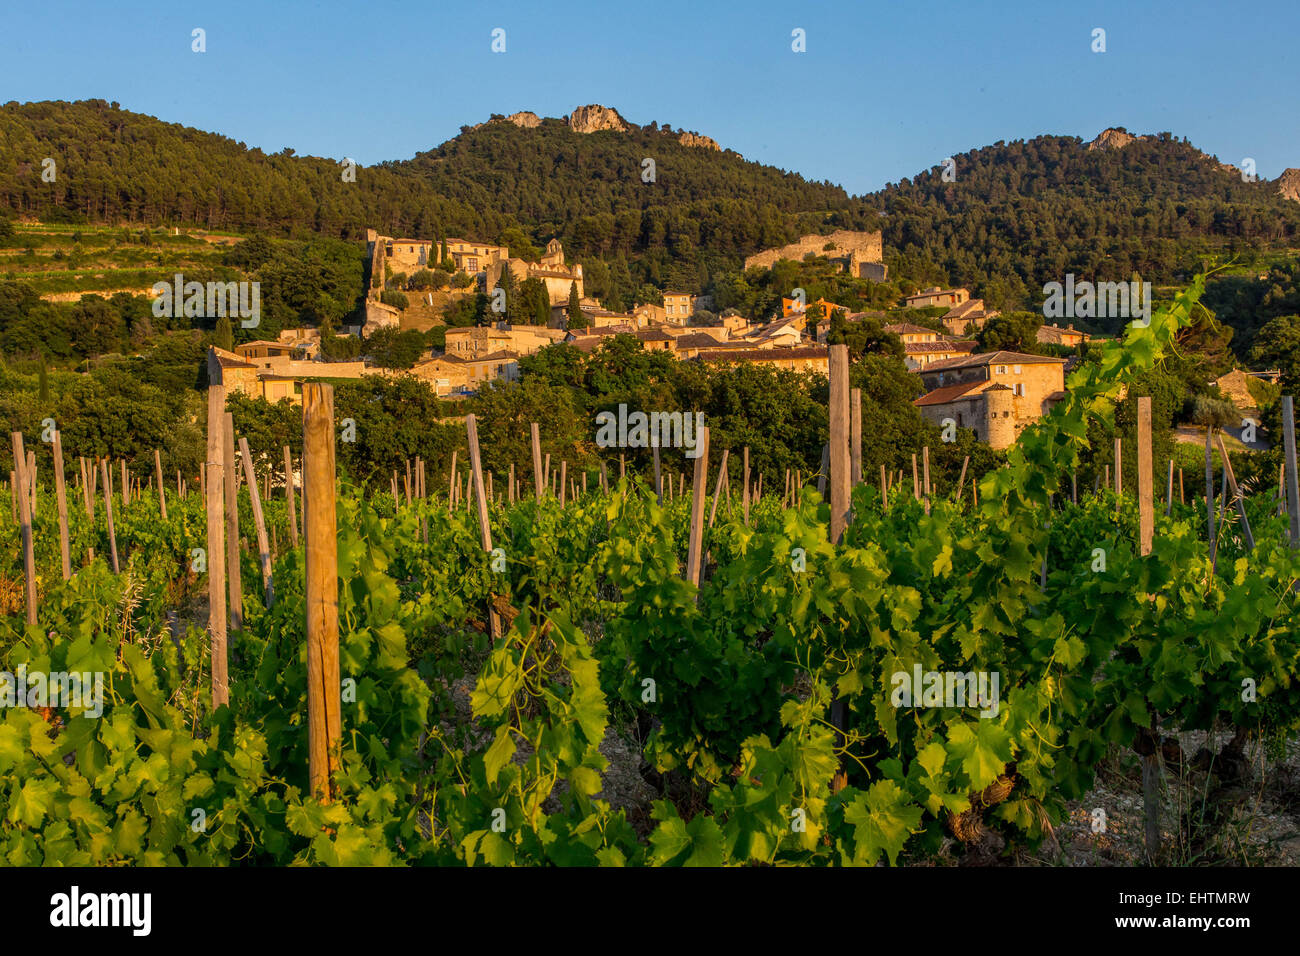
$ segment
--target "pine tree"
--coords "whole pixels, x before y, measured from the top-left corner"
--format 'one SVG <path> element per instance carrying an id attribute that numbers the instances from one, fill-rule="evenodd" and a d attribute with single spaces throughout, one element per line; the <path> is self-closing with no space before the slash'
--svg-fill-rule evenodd
<path id="1" fill-rule="evenodd" d="M 215 343 L 217 347 L 227 351 L 233 351 L 233 328 L 228 318 L 223 316 L 219 318 L 216 324 L 215 335 Z"/>

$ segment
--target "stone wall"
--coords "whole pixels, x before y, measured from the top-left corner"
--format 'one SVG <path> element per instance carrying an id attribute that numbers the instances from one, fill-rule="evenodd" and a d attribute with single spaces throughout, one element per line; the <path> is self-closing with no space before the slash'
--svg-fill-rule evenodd
<path id="1" fill-rule="evenodd" d="M 769 268 L 780 259 L 800 261 L 809 254 L 821 257 L 844 260 L 842 267 L 857 264 L 860 271 L 862 263 L 881 263 L 883 259 L 883 239 L 881 231 L 870 232 L 838 230 L 826 235 L 804 235 L 796 242 L 774 249 L 766 250 L 746 258 L 744 265 L 746 269 L 757 266 Z M 829 243 L 833 248 L 825 249 Z"/>

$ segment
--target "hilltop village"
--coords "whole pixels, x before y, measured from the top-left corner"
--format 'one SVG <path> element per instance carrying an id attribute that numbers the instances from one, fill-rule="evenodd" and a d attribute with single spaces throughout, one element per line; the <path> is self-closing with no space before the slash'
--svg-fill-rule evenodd
<path id="1" fill-rule="evenodd" d="M 912 404 L 935 425 L 953 423 L 996 450 L 1013 445 L 1020 432 L 1064 397 L 1066 376 L 1093 337 L 1069 325 L 1039 324 L 1033 337 L 1048 355 L 979 347 L 979 333 L 1000 314 L 962 287 L 918 289 L 888 311 L 855 311 L 822 298 L 809 303 L 798 293 L 782 298 L 779 315 L 747 316 L 730 309 L 716 313 L 711 297 L 671 289 L 626 311 L 612 311 L 585 293 L 582 263 L 568 263 L 560 240 L 552 238 L 535 259 L 513 256 L 507 246 L 457 238 L 439 240 L 389 237 L 370 229 L 367 237 L 368 285 L 363 324 L 346 328 L 342 335 L 360 339 L 355 361 L 329 361 L 321 348 L 320 330 L 307 328 L 282 331 L 276 340 L 255 340 L 226 349 L 211 347 L 210 362 L 231 390 L 255 399 L 299 401 L 304 380 L 353 379 L 371 375 L 410 376 L 428 383 L 438 397 L 451 400 L 473 396 L 486 382 L 519 380 L 519 359 L 560 343 L 590 354 L 617 335 L 632 336 L 645 350 L 666 352 L 682 362 L 753 363 L 803 374 L 828 374 L 828 336 L 834 328 L 870 321 L 901 344 L 901 361 L 925 386 Z M 475 295 L 487 297 L 491 305 L 483 323 L 443 329 L 442 348 L 429 348 L 407 369 L 387 368 L 366 358 L 366 342 L 378 332 L 404 332 L 435 309 Z M 770 269 L 780 262 L 818 256 L 855 278 L 879 282 L 886 277 L 880 234 L 840 230 L 758 253 L 745 259 L 745 269 Z M 528 324 L 505 318 L 511 296 L 526 298 Z M 411 289 L 410 276 L 435 274 L 443 278 L 424 282 L 425 291 L 393 294 L 394 289 Z"/>
<path id="2" fill-rule="evenodd" d="M 897 311 L 924 313 L 926 325 L 881 312 L 854 311 L 823 299 L 783 298 L 779 315 L 757 317 L 714 312 L 711 298 L 677 290 L 663 291 L 661 301 L 641 303 L 624 312 L 611 311 L 585 293 L 582 264 L 567 262 L 561 242 L 552 238 L 534 261 L 511 255 L 509 247 L 456 238 L 441 240 L 387 237 L 370 230 L 367 239 L 370 285 L 362 323 L 343 332 L 364 341 L 381 330 L 407 328 L 407 314 L 432 306 L 436 295 L 447 300 L 483 293 L 500 304 L 503 290 L 531 287 L 534 298 L 544 293 L 546 324 L 523 324 L 500 318 L 480 325 L 445 328 L 442 350 L 430 349 L 410 369 L 392 370 L 364 359 L 326 362 L 317 329 L 282 331 L 277 339 L 246 342 L 229 351 L 213 347 L 210 356 L 230 390 L 269 401 L 299 401 L 303 381 L 320 378 L 347 379 L 373 375 L 408 375 L 427 382 L 441 399 L 471 396 L 488 381 L 519 379 L 519 359 L 561 342 L 589 354 L 616 335 L 633 336 L 645 349 L 667 352 L 679 360 L 713 363 L 754 363 L 795 372 L 828 374 L 827 338 L 833 324 L 873 320 L 902 343 L 902 363 L 923 381 L 926 390 L 913 404 L 936 425 L 950 419 L 996 449 L 1011 445 L 1019 431 L 1045 413 L 1063 396 L 1069 358 L 1005 351 L 979 352 L 976 336 L 997 314 L 963 288 L 927 288 L 905 298 Z M 783 260 L 819 255 L 852 276 L 879 282 L 886 277 L 880 234 L 844 231 L 802 237 L 797 242 L 748 257 L 744 267 L 766 269 Z M 402 287 L 407 277 L 433 268 L 450 277 L 444 288 L 429 290 L 412 305 L 409 295 L 385 295 L 386 286 Z M 1038 341 L 1073 349 L 1089 339 L 1083 332 L 1049 325 L 1038 329 Z M 542 318 L 540 302 L 530 317 Z"/>

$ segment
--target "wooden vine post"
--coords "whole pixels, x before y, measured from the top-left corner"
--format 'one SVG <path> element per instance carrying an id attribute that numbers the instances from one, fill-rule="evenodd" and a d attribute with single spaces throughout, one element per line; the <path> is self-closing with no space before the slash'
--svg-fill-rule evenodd
<path id="1" fill-rule="evenodd" d="M 114 573 L 120 573 L 120 565 L 115 536 L 115 528 L 112 504 L 111 474 L 107 457 L 100 462 L 104 497 L 106 508 L 106 517 L 110 546 L 111 563 Z"/>
<path id="2" fill-rule="evenodd" d="M 285 489 L 289 527 L 292 546 L 296 549 L 299 544 L 299 535 L 297 522 L 292 461 L 289 446 L 285 444 L 283 451 L 285 474 Z"/>
<path id="3" fill-rule="evenodd" d="M 1286 470 L 1285 485 L 1286 504 L 1289 516 L 1289 544 L 1292 549 L 1300 549 L 1300 482 L 1297 475 L 1297 450 L 1294 419 L 1293 396 L 1282 396 L 1281 412 L 1284 437 L 1284 466 Z"/>
<path id="4" fill-rule="evenodd" d="M 709 428 L 701 425 L 697 439 L 696 451 L 699 456 L 695 459 L 687 565 L 687 579 L 698 588 L 701 582 L 702 560 L 702 548 L 704 525 L 704 504 L 707 493 L 707 476 L 709 445 Z"/>
<path id="5" fill-rule="evenodd" d="M 71 563 L 68 512 L 64 466 L 60 432 L 56 430 L 53 434 L 53 449 L 55 473 L 56 501 L 58 513 L 62 575 L 65 581 L 71 579 Z"/>
<path id="6" fill-rule="evenodd" d="M 829 346 L 829 427 L 830 515 L 829 536 L 832 546 L 841 543 L 849 521 L 851 461 L 850 448 L 850 435 L 851 425 L 848 346 L 843 344 Z M 846 723 L 846 706 L 839 696 L 837 688 L 831 703 L 831 723 L 836 729 L 836 746 L 843 749 L 845 739 L 843 733 Z M 848 780 L 842 764 L 831 784 L 832 792 L 838 792 Z M 916 459 L 913 455 L 914 479 Z"/>
<path id="7" fill-rule="evenodd" d="M 259 551 L 259 559 L 266 607 L 271 607 L 274 601 L 274 594 L 271 570 L 271 554 L 261 501 L 249 447 L 245 437 L 241 437 L 238 442 L 245 475 L 249 488 L 252 509 Z"/>
<path id="8" fill-rule="evenodd" d="M 339 664 L 338 605 L 339 598 L 337 533 L 335 501 L 335 441 L 332 385 L 306 382 L 303 388 L 303 508 L 304 514 L 309 756 L 309 785 L 314 796 L 327 804 L 331 799 L 331 780 L 338 767 L 341 733 L 341 686 Z"/>
<path id="9" fill-rule="evenodd" d="M 211 672 L 213 708 L 229 703 L 227 663 L 227 634 L 228 624 L 226 598 L 225 536 L 223 458 L 225 387 L 220 384 L 209 385 L 206 453 L 204 485 L 207 531 L 207 560 L 209 612 L 209 630 L 211 645 Z"/>
<path id="10" fill-rule="evenodd" d="M 232 414 L 224 413 L 222 458 L 223 466 L 226 532 L 225 537 L 225 552 L 230 627 L 236 630 L 243 629 L 243 605 L 238 502 L 237 472 L 235 461 L 234 427 Z"/>
<path id="11" fill-rule="evenodd" d="M 850 407 L 850 430 L 851 484 L 855 487 L 863 482 L 861 405 L 861 390 L 853 387 L 850 391 L 849 403 Z"/>
<path id="12" fill-rule="evenodd" d="M 32 524 L 31 502 L 26 493 L 26 459 L 21 432 L 12 432 L 12 440 L 15 468 L 11 486 L 19 489 L 17 494 L 24 565 L 24 577 L 26 622 L 29 627 L 37 624 L 37 601 L 36 578 Z"/>
<path id="13" fill-rule="evenodd" d="M 154 453 L 155 470 L 158 489 L 158 493 L 160 510 L 160 517 L 163 522 L 167 522 L 167 516 L 166 495 L 165 490 L 159 449 L 155 448 Z"/>
<path id="14" fill-rule="evenodd" d="M 1145 396 L 1137 398 L 1137 452 L 1139 519 L 1140 553 L 1145 556 L 1151 553 L 1154 523 L 1153 510 L 1153 466 L 1151 441 L 1152 419 L 1151 398 Z"/>
<path id="15" fill-rule="evenodd" d="M 839 544 L 849 521 L 851 464 L 850 451 L 850 415 L 849 360 L 847 344 L 830 345 L 829 354 L 830 392 L 829 396 L 830 412 L 829 470 L 831 511 L 829 532 L 832 543 Z"/>
<path id="16" fill-rule="evenodd" d="M 480 529 L 480 541 L 484 552 L 490 555 L 493 550 L 487 500 L 485 496 L 484 483 L 478 438 L 476 415 L 470 414 L 466 416 L 467 442 L 469 451 L 474 492 Z M 494 643 L 502 636 L 503 632 L 500 616 L 493 605 L 489 603 L 488 612 L 490 636 Z"/>
<path id="17" fill-rule="evenodd" d="M 743 489 L 742 502 L 744 521 L 745 525 L 749 526 L 751 497 L 750 496 L 750 480 L 749 447 L 745 446 L 743 450 L 742 461 L 742 469 L 743 473 L 742 478 Z"/>
<path id="18" fill-rule="evenodd" d="M 532 422 L 530 431 L 533 466 L 535 478 L 535 487 L 536 499 L 539 503 L 542 499 L 544 479 L 539 429 L 538 423 Z"/>

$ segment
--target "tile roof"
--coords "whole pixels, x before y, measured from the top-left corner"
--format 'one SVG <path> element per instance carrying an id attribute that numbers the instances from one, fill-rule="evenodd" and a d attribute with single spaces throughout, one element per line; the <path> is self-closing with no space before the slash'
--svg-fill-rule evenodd
<path id="1" fill-rule="evenodd" d="M 939 387 L 912 401 L 914 406 L 924 406 L 946 404 L 960 398 L 969 392 L 987 384 L 984 380 Z"/>
<path id="2" fill-rule="evenodd" d="M 993 364 L 1065 364 L 1063 359 L 1046 356 L 1000 350 L 994 352 L 936 361 L 925 368 L 926 373 L 944 370 L 981 367 Z"/>

